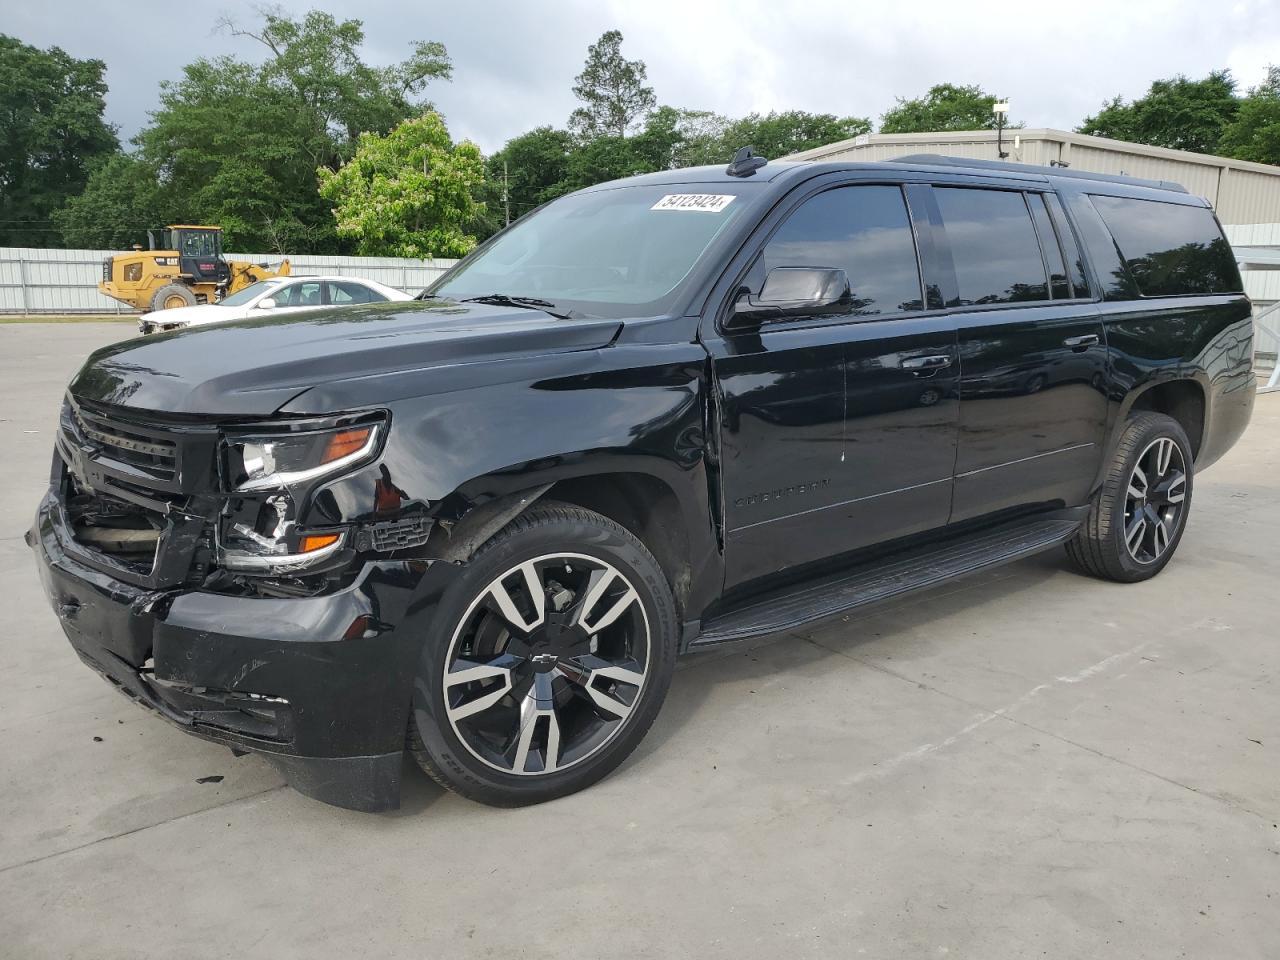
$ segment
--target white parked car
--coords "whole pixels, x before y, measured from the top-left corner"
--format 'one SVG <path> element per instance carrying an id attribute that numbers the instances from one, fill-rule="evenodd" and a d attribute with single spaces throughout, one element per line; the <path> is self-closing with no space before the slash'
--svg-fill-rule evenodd
<path id="1" fill-rule="evenodd" d="M 179 329 L 190 326 L 326 307 L 337 307 L 380 302 L 412 300 L 412 296 L 399 290 L 371 280 L 337 276 L 294 276 L 267 279 L 253 284 L 213 304 L 202 304 L 147 313 L 140 318 L 139 327 L 142 334 Z"/>

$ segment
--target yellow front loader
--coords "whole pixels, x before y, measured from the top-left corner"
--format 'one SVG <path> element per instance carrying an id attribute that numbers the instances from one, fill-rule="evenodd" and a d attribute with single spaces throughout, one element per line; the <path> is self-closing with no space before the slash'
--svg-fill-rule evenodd
<path id="1" fill-rule="evenodd" d="M 103 276 L 98 285 L 100 292 L 139 310 L 153 311 L 202 303 L 213 303 L 259 280 L 291 274 L 290 262 L 286 259 L 276 266 L 225 260 L 222 255 L 222 229 L 216 226 L 171 225 L 162 232 L 158 250 L 151 234 L 153 249 L 144 250 L 136 246 L 133 251 L 108 257 L 103 264 Z"/>

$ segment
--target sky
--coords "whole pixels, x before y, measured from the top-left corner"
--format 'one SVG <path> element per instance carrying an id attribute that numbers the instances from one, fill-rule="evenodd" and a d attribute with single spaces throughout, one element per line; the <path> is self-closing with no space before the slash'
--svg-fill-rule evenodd
<path id="1" fill-rule="evenodd" d="M 976 84 L 1011 101 L 1010 119 L 1030 127 L 1073 128 L 1115 94 L 1130 99 L 1143 94 L 1153 80 L 1179 73 L 1200 78 L 1213 69 L 1230 68 L 1243 90 L 1263 80 L 1269 62 L 1280 62 L 1280 3 L 1275 0 L 1077 0 L 1069 5 L 997 0 L 913 0 L 909 3 L 764 0 L 545 0 L 538 2 L 499 0 L 391 2 L 387 0 L 315 0 L 278 4 L 296 15 L 314 7 L 365 23 L 365 61 L 385 65 L 407 57 L 413 39 L 443 41 L 454 63 L 453 81 L 433 83 L 424 94 L 443 112 L 455 140 L 472 139 L 488 154 L 512 137 L 539 125 L 563 126 L 576 103 L 570 88 L 591 43 L 609 28 L 622 31 L 624 56 L 645 61 L 659 103 L 732 115 L 790 109 L 879 118 L 900 97 L 917 97 L 935 83 Z M 127 141 L 146 123 L 161 81 L 180 77 L 182 67 L 195 57 L 228 54 L 257 59 L 256 43 L 216 29 L 220 15 L 253 24 L 258 4 L 233 0 L 210 0 L 206 5 L 143 5 L 134 16 L 117 16 L 99 0 L 54 0 L 25 4 L 5 0 L 0 30 L 39 47 L 58 45 L 76 57 L 103 59 L 107 65 L 107 116 Z"/>

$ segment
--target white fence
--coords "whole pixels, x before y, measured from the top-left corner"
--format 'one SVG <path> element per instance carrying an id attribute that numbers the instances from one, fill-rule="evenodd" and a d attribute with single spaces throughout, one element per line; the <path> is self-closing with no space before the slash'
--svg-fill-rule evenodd
<path id="1" fill-rule="evenodd" d="M 128 306 L 103 295 L 97 289 L 104 259 L 119 251 L 67 250 L 20 248 L 0 248 L 0 312 L 25 314 L 106 313 L 126 314 L 134 312 Z M 383 258 L 312 255 L 289 256 L 294 274 L 329 274 L 370 279 L 416 294 L 453 265 L 456 260 Z M 227 259 L 273 264 L 282 259 L 279 255 L 227 253 Z"/>

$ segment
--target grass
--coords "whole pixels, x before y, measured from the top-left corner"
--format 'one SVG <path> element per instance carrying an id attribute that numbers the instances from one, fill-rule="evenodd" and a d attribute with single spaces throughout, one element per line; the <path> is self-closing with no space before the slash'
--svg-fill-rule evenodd
<path id="1" fill-rule="evenodd" d="M 0 324 L 9 323 L 93 323 L 110 322 L 135 323 L 138 315 L 134 314 L 0 314 Z"/>

